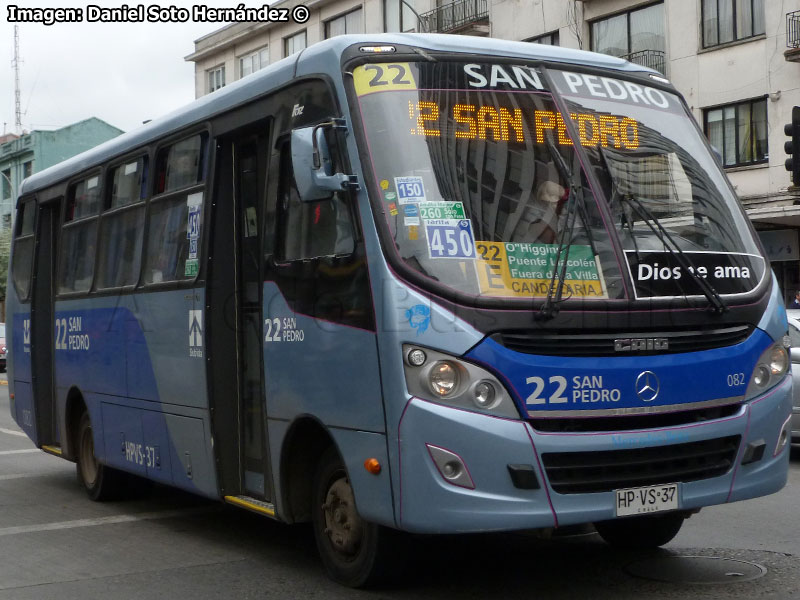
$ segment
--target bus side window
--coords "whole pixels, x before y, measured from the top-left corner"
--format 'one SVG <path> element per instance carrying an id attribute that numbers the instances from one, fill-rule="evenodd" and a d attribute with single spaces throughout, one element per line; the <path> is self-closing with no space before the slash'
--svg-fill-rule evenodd
<path id="1" fill-rule="evenodd" d="M 34 243 L 34 220 L 36 209 L 35 201 L 29 200 L 21 203 L 18 210 L 15 235 L 12 267 L 14 284 L 20 300 L 24 301 L 28 298 L 30 290 Z"/>
<path id="2" fill-rule="evenodd" d="M 280 260 L 287 262 L 330 256 L 340 256 L 352 254 L 355 248 L 354 228 L 346 194 L 339 192 L 333 194 L 332 198 L 314 202 L 302 202 L 299 197 L 295 183 L 289 146 L 287 143 L 281 153 L 280 180 L 279 184 Z"/>
<path id="3" fill-rule="evenodd" d="M 100 250 L 96 288 L 101 289 L 132 285 L 137 284 L 141 257 L 144 223 L 144 202 L 146 194 L 147 174 L 147 157 L 143 156 L 112 169 L 109 178 L 110 186 L 105 202 L 105 212 L 101 218 L 100 235 Z"/>
<path id="4" fill-rule="evenodd" d="M 90 289 L 93 277 L 97 235 L 97 215 L 100 203 L 100 194 L 99 175 L 95 175 L 72 184 L 68 191 L 64 224 L 62 229 L 59 253 L 58 286 L 58 293 L 83 292 Z"/>
<path id="5" fill-rule="evenodd" d="M 156 194 L 168 192 L 202 182 L 203 170 L 203 136 L 196 135 L 176 143 L 159 153 L 157 163 L 158 171 Z"/>
<path id="6" fill-rule="evenodd" d="M 199 250 L 204 198 L 203 179 L 204 152 L 206 147 L 205 134 L 198 134 L 162 149 L 158 153 L 156 163 L 156 195 L 150 202 L 148 235 L 144 279 L 145 284 L 194 279 L 199 270 Z"/>

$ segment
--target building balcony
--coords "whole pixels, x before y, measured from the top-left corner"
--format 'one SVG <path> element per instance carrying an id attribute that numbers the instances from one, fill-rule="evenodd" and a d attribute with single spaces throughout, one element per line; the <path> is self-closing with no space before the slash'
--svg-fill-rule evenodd
<path id="1" fill-rule="evenodd" d="M 666 55 L 664 51 L 646 49 L 621 56 L 624 59 L 636 64 L 654 69 L 663 75 L 667 76 L 666 61 Z"/>
<path id="2" fill-rule="evenodd" d="M 786 15 L 786 38 L 787 49 L 784 53 L 786 60 L 792 62 L 800 62 L 800 11 L 794 11 Z"/>
<path id="3" fill-rule="evenodd" d="M 438 7 L 420 15 L 421 24 L 425 32 L 436 33 L 457 33 L 467 35 L 485 36 L 489 34 L 489 15 L 488 0 L 454 0 L 456 1 Z"/>

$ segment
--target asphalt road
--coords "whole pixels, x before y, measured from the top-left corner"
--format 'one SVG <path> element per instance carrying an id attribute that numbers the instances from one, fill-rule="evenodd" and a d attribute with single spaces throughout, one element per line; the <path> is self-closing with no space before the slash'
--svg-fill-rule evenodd
<path id="1" fill-rule="evenodd" d="M 323 574 L 308 526 L 285 526 L 255 515 L 156 486 L 142 493 L 139 498 L 113 503 L 91 503 L 76 482 L 74 465 L 35 449 L 9 416 L 8 387 L 0 384 L 0 599 L 47 599 L 236 598 L 392 598 L 413 600 L 447 598 L 586 598 L 597 599 L 756 598 L 800 598 L 800 452 L 793 453 L 789 484 L 779 493 L 765 498 L 705 509 L 686 523 L 677 538 L 664 549 L 646 555 L 614 552 L 594 534 L 585 532 L 544 541 L 528 534 L 417 538 L 413 541 L 411 562 L 406 576 L 395 587 L 373 591 L 348 590 L 329 581 Z M 658 576 L 673 570 L 678 580 L 708 581 L 713 572 L 727 583 L 686 583 L 656 581 L 636 574 L 656 560 L 662 561 Z M 751 573 L 763 573 L 752 562 L 767 570 L 762 576 L 748 581 Z M 678 558 L 691 556 L 715 557 L 711 560 Z"/>

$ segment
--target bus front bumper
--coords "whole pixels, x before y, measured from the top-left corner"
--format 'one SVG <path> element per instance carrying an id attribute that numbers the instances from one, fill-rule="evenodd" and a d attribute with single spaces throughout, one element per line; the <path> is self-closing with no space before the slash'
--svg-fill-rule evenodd
<path id="1" fill-rule="evenodd" d="M 791 378 L 787 377 L 782 383 L 760 397 L 742 405 L 739 411 L 728 418 L 670 428 L 602 433 L 541 433 L 523 421 L 503 419 L 447 407 L 412 397 L 399 426 L 400 472 L 398 519 L 401 529 L 422 533 L 452 533 L 536 529 L 607 520 L 616 517 L 616 487 L 610 483 L 605 491 L 570 493 L 550 480 L 546 463 L 554 454 L 577 453 L 574 457 L 590 459 L 599 451 L 622 451 L 630 460 L 639 449 L 663 448 L 665 453 L 683 447 L 697 447 L 697 442 L 732 445 L 728 455 L 719 457 L 730 465 L 722 474 L 678 484 L 678 510 L 688 510 L 770 494 L 782 488 L 788 479 L 789 443 L 780 443 L 781 436 L 788 442 L 791 432 Z"/>

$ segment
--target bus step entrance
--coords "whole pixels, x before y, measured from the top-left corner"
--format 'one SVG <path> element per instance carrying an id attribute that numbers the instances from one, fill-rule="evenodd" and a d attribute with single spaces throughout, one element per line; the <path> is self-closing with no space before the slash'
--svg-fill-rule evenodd
<path id="1" fill-rule="evenodd" d="M 225 496 L 224 499 L 227 503 L 264 515 L 274 518 L 276 518 L 275 508 L 273 504 L 268 502 L 247 496 Z"/>
<path id="2" fill-rule="evenodd" d="M 40 447 L 44 452 L 60 457 L 62 456 L 62 450 L 60 445 L 50 444 L 52 445 L 44 445 Z"/>

